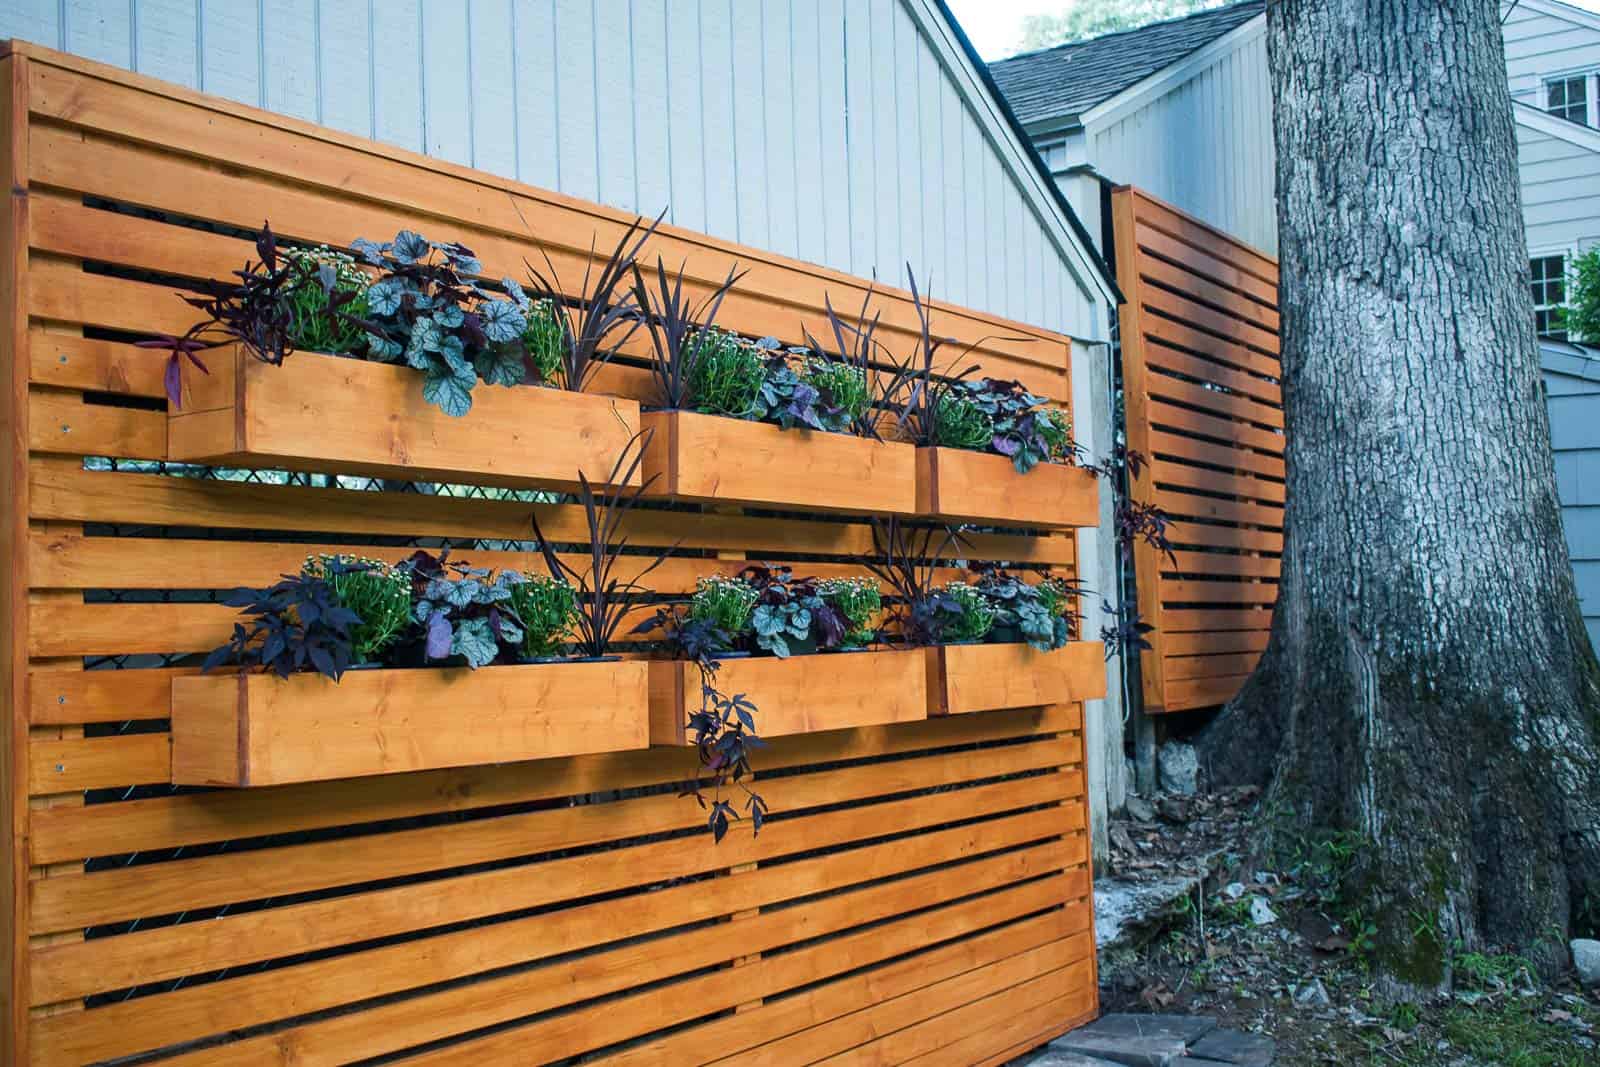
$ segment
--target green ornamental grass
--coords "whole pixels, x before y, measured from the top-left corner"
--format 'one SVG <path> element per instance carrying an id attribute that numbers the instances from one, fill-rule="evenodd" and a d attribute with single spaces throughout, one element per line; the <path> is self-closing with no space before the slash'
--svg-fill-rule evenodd
<path id="1" fill-rule="evenodd" d="M 758 595 L 756 590 L 748 583 L 739 579 L 715 575 L 699 579 L 690 604 L 690 616 L 695 620 L 709 623 L 733 640 L 750 628 L 752 615 Z"/>
<path id="2" fill-rule="evenodd" d="M 821 392 L 832 405 L 840 409 L 844 420 L 852 423 L 866 413 L 870 403 L 868 386 L 864 373 L 858 368 L 839 361 L 812 358 L 806 362 L 803 378 Z"/>
<path id="3" fill-rule="evenodd" d="M 536 380 L 542 384 L 554 383 L 562 358 L 566 343 L 564 326 L 558 316 L 563 313 L 557 309 L 553 300 L 546 298 L 530 304 L 527 314 L 527 326 L 521 338 Z"/>
<path id="4" fill-rule="evenodd" d="M 935 412 L 935 438 L 938 445 L 947 447 L 978 450 L 987 450 L 991 444 L 994 427 L 992 418 L 972 400 L 960 393 L 946 392 L 939 398 Z"/>

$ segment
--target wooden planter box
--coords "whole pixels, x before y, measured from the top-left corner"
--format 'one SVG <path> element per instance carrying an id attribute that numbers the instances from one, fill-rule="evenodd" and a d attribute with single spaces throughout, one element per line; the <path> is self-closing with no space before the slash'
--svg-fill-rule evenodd
<path id="1" fill-rule="evenodd" d="M 761 738 L 921 720 L 927 716 L 926 670 L 920 650 L 813 654 L 788 658 L 758 657 L 723 660 L 715 678 L 719 691 L 728 696 L 743 694 L 756 705 L 756 734 Z M 693 741 L 686 726 L 689 713 L 700 708 L 701 682 L 699 670 L 692 662 L 656 661 L 650 663 L 650 740 L 652 745 L 679 746 Z"/>
<path id="2" fill-rule="evenodd" d="M 1099 492 L 1097 476 L 1079 467 L 1050 463 L 1040 464 L 1026 474 L 1017 473 L 1010 459 L 1001 455 L 962 449 L 935 447 L 916 449 L 916 508 L 919 515 L 953 521 L 1025 526 L 1092 527 L 1099 525 Z"/>
<path id="3" fill-rule="evenodd" d="M 1074 702 L 1105 697 L 1107 684 L 1102 642 L 1074 642 L 1047 654 L 1024 644 L 981 644 L 940 646 L 925 649 L 930 716 L 937 716 Z"/>
<path id="4" fill-rule="evenodd" d="M 182 410 L 169 412 L 167 453 L 170 460 L 357 474 L 403 479 L 511 486 L 530 485 L 571 491 L 580 469 L 596 484 L 603 484 L 640 421 L 636 401 L 536 387 L 477 386 L 468 415 L 452 418 L 422 399 L 422 375 L 410 367 L 297 351 L 280 366 L 264 364 L 236 345 L 209 354 L 210 375 L 189 374 L 192 389 Z"/>
<path id="5" fill-rule="evenodd" d="M 260 673 L 177 677 L 172 680 L 172 782 L 195 785 L 260 786 L 498 763 L 648 747 L 647 666 L 644 660 L 493 667 L 350 671 L 337 683 L 310 672 L 283 679 Z"/>
<path id="6" fill-rule="evenodd" d="M 909 445 L 805 429 L 785 429 L 771 424 L 681 411 L 644 413 L 642 426 L 653 433 L 645 451 L 644 476 L 656 478 L 649 494 L 690 501 L 888 514 L 915 513 L 915 449 Z"/>

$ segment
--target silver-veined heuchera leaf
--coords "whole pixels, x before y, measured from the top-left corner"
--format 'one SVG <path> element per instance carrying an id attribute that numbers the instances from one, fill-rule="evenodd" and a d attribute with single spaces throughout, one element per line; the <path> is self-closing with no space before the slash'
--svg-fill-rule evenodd
<path id="1" fill-rule="evenodd" d="M 456 628 L 451 648 L 452 653 L 466 657 L 469 667 L 475 668 L 490 664 L 498 653 L 498 646 L 488 618 L 474 618 L 461 621 Z"/>
<path id="2" fill-rule="evenodd" d="M 507 343 L 520 337 L 526 328 L 526 319 L 516 306 L 508 301 L 499 300 L 482 303 L 478 308 L 485 334 L 492 342 Z"/>
<path id="3" fill-rule="evenodd" d="M 461 376 L 454 374 L 429 374 L 425 378 L 423 393 L 425 401 L 437 405 L 447 416 L 460 417 L 467 414 L 472 404 L 470 386 L 464 385 Z"/>

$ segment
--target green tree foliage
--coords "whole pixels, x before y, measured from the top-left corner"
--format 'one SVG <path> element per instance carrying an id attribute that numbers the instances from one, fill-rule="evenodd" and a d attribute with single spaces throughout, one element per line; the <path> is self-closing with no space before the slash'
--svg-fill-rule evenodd
<path id="1" fill-rule="evenodd" d="M 1128 29 L 1221 6 L 1227 0 L 1074 0 L 1059 14 L 1034 14 L 1023 17 L 1019 51 L 1030 51 Z"/>
<path id="2" fill-rule="evenodd" d="M 1569 268 L 1568 291 L 1569 304 L 1565 316 L 1565 322 L 1571 341 L 1600 346 L 1600 245 L 1575 258 Z"/>

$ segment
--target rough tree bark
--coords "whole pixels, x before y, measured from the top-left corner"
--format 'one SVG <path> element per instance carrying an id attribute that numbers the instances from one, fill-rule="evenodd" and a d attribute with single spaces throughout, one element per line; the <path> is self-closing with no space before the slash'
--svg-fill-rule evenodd
<path id="1" fill-rule="evenodd" d="M 1271 640 L 1252 678 L 1201 742 L 1214 782 L 1270 781 L 1268 807 L 1298 829 L 1355 831 L 1365 842 L 1348 886 L 1378 926 L 1377 957 L 1391 996 L 1416 996 L 1448 987 L 1453 947 L 1512 946 L 1549 969 L 1564 960 L 1566 934 L 1600 912 L 1600 669 L 1581 621 L 1560 516 L 1532 315 L 1511 109 L 1496 0 L 1270 0 L 1267 22 L 1277 148 L 1287 492 L 1285 554 Z"/>

